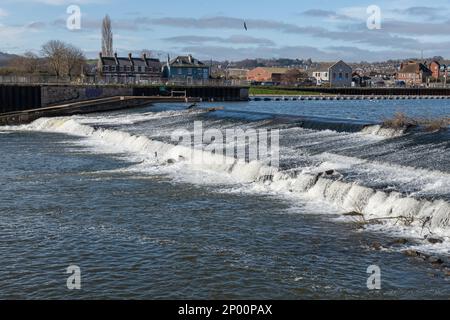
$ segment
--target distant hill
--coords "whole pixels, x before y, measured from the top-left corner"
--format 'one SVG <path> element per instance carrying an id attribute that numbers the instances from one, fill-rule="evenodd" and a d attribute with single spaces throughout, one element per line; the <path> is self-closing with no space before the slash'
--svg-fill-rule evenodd
<path id="1" fill-rule="evenodd" d="M 19 56 L 17 56 L 17 55 L 0 52 L 0 67 L 4 67 L 4 66 L 8 65 L 9 62 L 13 59 Z"/>

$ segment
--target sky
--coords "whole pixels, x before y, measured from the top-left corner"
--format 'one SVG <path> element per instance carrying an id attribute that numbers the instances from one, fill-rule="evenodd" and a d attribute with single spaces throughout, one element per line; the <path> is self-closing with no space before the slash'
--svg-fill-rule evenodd
<path id="1" fill-rule="evenodd" d="M 224 1 L 186 0 L 155 1 L 117 0 L 0 0 L 0 52 L 21 54 L 29 50 L 39 54 L 42 44 L 50 40 L 62 40 L 81 48 L 90 59 L 96 57 L 101 49 L 101 20 L 107 13 L 111 17 L 114 36 L 114 50 L 123 56 L 130 52 L 136 55 L 145 50 L 150 50 L 154 56 L 164 60 L 167 55 L 192 54 L 199 59 L 229 60 L 233 61 L 249 58 L 286 58 L 311 59 L 315 61 L 334 61 L 340 59 L 350 62 L 413 58 L 440 56 L 450 59 L 450 0 L 419 1 L 413 0 L 341 0 L 228 0 Z M 69 16 L 66 9 L 71 5 L 78 5 L 81 11 L 81 28 L 77 30 L 68 30 L 66 22 Z M 372 5 L 379 6 L 381 19 L 379 29 L 368 28 L 367 21 L 370 17 L 367 8 Z M 245 31 L 244 20 L 247 26 Z"/>

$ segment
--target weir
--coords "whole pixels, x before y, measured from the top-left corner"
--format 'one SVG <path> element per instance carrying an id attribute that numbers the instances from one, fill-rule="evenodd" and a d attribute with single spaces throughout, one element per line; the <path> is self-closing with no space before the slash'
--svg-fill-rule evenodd
<path id="1" fill-rule="evenodd" d="M 83 101 L 42 108 L 33 109 L 21 111 L 11 112 L 0 114 L 0 125 L 13 125 L 26 124 L 42 117 L 68 116 L 76 114 L 83 114 L 88 113 L 110 111 L 129 108 L 137 107 L 159 102 L 161 103 L 178 102 L 197 102 L 201 99 L 195 98 L 165 97 L 150 97 L 119 96 L 113 97 Z"/>
<path id="2" fill-rule="evenodd" d="M 333 95 L 342 95 L 353 96 L 357 95 L 362 96 L 450 96 L 450 88 L 423 88 L 425 87 L 417 88 L 384 88 L 362 87 L 337 88 L 317 87 L 276 87 L 277 90 L 290 91 L 299 91 L 304 92 L 319 93 Z M 260 91 L 267 90 L 273 90 L 273 87 L 258 87 Z"/>
<path id="3" fill-rule="evenodd" d="M 343 213 L 355 212 L 361 214 L 366 221 L 377 220 L 407 228 L 411 228 L 422 235 L 434 235 L 440 237 L 449 237 L 450 209 L 450 203 L 443 199 L 436 198 L 414 197 L 410 193 L 399 190 L 367 186 L 363 183 L 343 179 L 340 170 L 321 170 L 316 173 L 301 167 L 294 171 L 286 171 L 269 165 L 264 161 L 254 161 L 248 162 L 244 159 L 228 158 L 222 154 L 212 152 L 206 148 L 193 148 L 189 146 L 164 142 L 144 135 L 135 135 L 130 132 L 105 128 L 97 128 L 70 118 L 55 118 L 51 119 L 40 119 L 27 126 L 28 130 L 64 133 L 88 138 L 115 146 L 115 151 L 138 155 L 153 165 L 167 166 L 177 163 L 188 169 L 199 170 L 211 173 L 226 174 L 233 178 L 234 183 L 252 184 L 258 188 L 263 188 L 268 191 L 293 195 L 299 195 L 328 203 Z M 370 170 L 378 170 L 375 164 L 371 163 Z M 331 157 L 335 158 L 339 156 L 332 153 Z M 446 175 L 440 171 L 438 175 Z M 398 167 L 398 170 L 408 169 Z M 379 171 L 380 175 L 385 171 Z M 430 171 L 426 174 L 434 174 Z"/>
<path id="4" fill-rule="evenodd" d="M 259 94 L 250 96 L 250 100 L 255 101 L 314 101 L 337 100 L 406 100 L 429 99 L 450 99 L 450 95 L 446 96 L 432 95 L 369 95 L 334 95 L 330 94 L 312 95 L 272 95 L 265 95 Z"/>

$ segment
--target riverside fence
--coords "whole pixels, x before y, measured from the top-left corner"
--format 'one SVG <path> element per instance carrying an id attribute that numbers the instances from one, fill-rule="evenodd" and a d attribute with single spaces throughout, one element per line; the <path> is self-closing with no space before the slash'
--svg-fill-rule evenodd
<path id="1" fill-rule="evenodd" d="M 170 79 L 156 78 L 146 79 L 132 76 L 114 77 L 105 77 L 89 75 L 87 76 L 76 78 L 33 75 L 27 76 L 7 75 L 0 76 L 0 84 L 5 84 L 40 85 L 44 84 L 51 85 L 55 84 L 76 85 L 159 85 L 197 86 L 249 86 L 251 81 L 230 79 L 231 80 L 217 79 L 207 79 L 203 80 L 185 79 Z"/>
<path id="2" fill-rule="evenodd" d="M 399 95 L 403 96 L 413 95 L 420 96 L 424 95 L 431 96 L 446 96 L 450 95 L 450 88 L 359 88 L 335 88 L 313 87 L 270 87 L 266 88 L 262 87 L 258 87 L 260 94 L 265 90 L 269 91 L 276 90 L 296 91 L 300 92 L 311 93 L 318 93 L 336 95 L 376 95 L 380 96 Z"/>

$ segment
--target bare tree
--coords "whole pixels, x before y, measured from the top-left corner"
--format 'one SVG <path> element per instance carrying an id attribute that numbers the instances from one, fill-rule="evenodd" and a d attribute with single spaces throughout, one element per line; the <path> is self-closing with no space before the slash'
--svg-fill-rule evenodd
<path id="1" fill-rule="evenodd" d="M 11 60 L 8 65 L 18 73 L 23 74 L 33 74 L 39 71 L 40 64 L 39 58 L 37 55 L 31 52 L 27 52 L 22 56 L 18 56 Z"/>
<path id="2" fill-rule="evenodd" d="M 57 77 L 61 77 L 67 75 L 71 77 L 76 75 L 80 75 L 86 60 L 82 50 L 70 44 L 57 40 L 52 40 L 43 45 L 42 52 L 45 57 L 50 68 Z"/>
<path id="3" fill-rule="evenodd" d="M 149 58 L 151 58 L 153 54 L 154 53 L 150 50 L 148 49 L 144 49 L 142 50 L 141 51 L 141 55 L 145 55 L 144 54 Z"/>
<path id="4" fill-rule="evenodd" d="M 288 84 L 296 84 L 305 80 L 308 76 L 307 74 L 298 69 L 289 69 L 282 77 L 282 81 Z"/>
<path id="5" fill-rule="evenodd" d="M 67 53 L 66 45 L 64 42 L 57 40 L 52 40 L 42 45 L 42 53 L 46 58 L 50 66 L 54 73 L 58 77 L 62 76 L 66 73 L 67 65 L 67 57 L 66 53 Z"/>
<path id="6" fill-rule="evenodd" d="M 30 51 L 29 51 L 24 54 L 25 62 L 24 60 L 25 68 L 26 72 L 30 74 L 34 74 L 40 71 L 40 59 L 38 55 Z"/>
<path id="7" fill-rule="evenodd" d="M 83 67 L 86 61 L 86 59 L 81 49 L 78 48 L 72 45 L 66 45 L 65 52 L 65 57 L 67 68 L 67 72 L 70 78 L 71 77 L 76 75 L 80 75 L 82 72 Z"/>
<path id="8" fill-rule="evenodd" d="M 109 57 L 113 56 L 113 37 L 111 20 L 109 16 L 110 15 L 106 15 L 102 23 L 102 52 L 103 56 L 107 56 Z"/>

